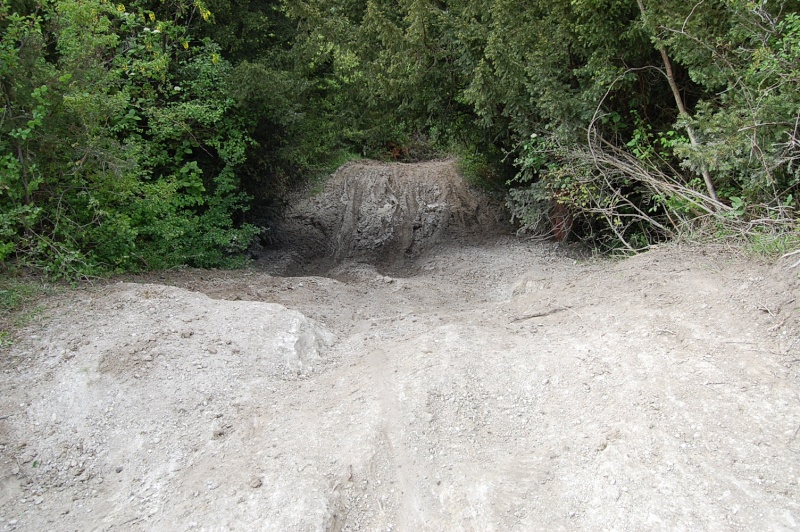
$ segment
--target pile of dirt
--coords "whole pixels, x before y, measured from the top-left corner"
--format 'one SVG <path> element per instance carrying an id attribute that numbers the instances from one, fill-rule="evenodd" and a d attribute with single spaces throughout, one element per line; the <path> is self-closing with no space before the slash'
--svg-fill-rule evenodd
<path id="1" fill-rule="evenodd" d="M 282 273 L 322 273 L 343 262 L 358 261 L 376 264 L 385 272 L 407 271 L 422 254 L 444 240 L 467 242 L 510 232 L 507 216 L 499 205 L 468 185 L 458 172 L 455 159 L 413 164 L 384 164 L 366 161 L 349 163 L 337 171 L 325 184 L 322 190 L 308 197 L 295 199 L 276 232 L 281 244 L 277 250 L 270 250 L 263 261 L 273 270 L 282 269 Z"/>
<path id="2" fill-rule="evenodd" d="M 169 271 L 53 297 L 20 343 L 0 354 L 0 530 L 519 530 L 795 530 L 800 528 L 800 322 L 800 280 L 796 269 L 761 262 L 716 248 L 669 246 L 626 260 L 576 260 L 554 244 L 456 234 L 476 222 L 459 222 L 459 212 L 481 213 L 453 191 L 424 194 L 422 175 L 435 163 L 426 163 L 409 187 L 424 206 L 446 198 L 450 214 L 441 239 L 396 276 L 349 257 L 383 253 L 376 224 L 366 219 L 390 193 L 379 177 L 415 167 L 363 165 L 360 197 L 347 192 L 361 207 L 340 212 L 309 243 L 333 228 L 344 239 L 325 251 L 342 260 L 333 270 L 337 277 L 277 277 L 265 271 Z M 399 221 L 385 245 L 386 260 L 418 249 Z M 404 219 L 410 208 L 399 199 L 386 220 Z M 337 177 L 340 188 L 359 179 L 352 165 Z"/>

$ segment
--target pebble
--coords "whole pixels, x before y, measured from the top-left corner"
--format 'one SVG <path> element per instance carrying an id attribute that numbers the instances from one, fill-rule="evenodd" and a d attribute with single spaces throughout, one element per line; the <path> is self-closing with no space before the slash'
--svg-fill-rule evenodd
<path id="1" fill-rule="evenodd" d="M 250 482 L 249 484 L 251 488 L 255 489 L 260 488 L 263 484 L 263 482 L 261 478 L 257 477 L 253 477 Z"/>

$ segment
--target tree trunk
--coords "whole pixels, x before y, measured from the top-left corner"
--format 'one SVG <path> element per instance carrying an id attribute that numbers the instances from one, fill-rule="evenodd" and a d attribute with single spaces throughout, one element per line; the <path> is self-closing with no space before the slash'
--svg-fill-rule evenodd
<path id="1" fill-rule="evenodd" d="M 692 147 L 696 148 L 700 146 L 695 130 L 690 121 L 691 117 L 684 104 L 679 88 L 676 83 L 672 67 L 671 62 L 664 46 L 659 46 L 658 48 L 664 64 L 665 72 L 667 79 L 675 100 L 680 116 L 686 120 L 686 128 Z M 719 201 L 714 185 L 709 172 L 704 162 L 701 166 L 701 172 L 710 198 L 717 202 Z M 646 13 L 643 0 L 636 0 L 643 19 L 646 25 Z"/>

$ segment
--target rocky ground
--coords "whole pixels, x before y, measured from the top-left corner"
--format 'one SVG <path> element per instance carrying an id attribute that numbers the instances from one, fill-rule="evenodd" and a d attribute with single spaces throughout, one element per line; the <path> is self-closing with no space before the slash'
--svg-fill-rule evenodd
<path id="1" fill-rule="evenodd" d="M 171 271 L 80 289 L 49 298 L 44 316 L 25 331 L 25 338 L 0 356 L 0 530 L 704 530 L 791 530 L 800 528 L 799 273 L 783 263 L 768 264 L 717 248 L 671 245 L 627 260 L 583 259 L 560 246 L 520 240 L 500 225 L 489 203 L 465 189 L 448 160 L 424 165 L 350 165 L 335 176 L 321 194 L 298 203 L 286 219 L 284 247 L 265 251 L 253 268 L 241 271 Z"/>

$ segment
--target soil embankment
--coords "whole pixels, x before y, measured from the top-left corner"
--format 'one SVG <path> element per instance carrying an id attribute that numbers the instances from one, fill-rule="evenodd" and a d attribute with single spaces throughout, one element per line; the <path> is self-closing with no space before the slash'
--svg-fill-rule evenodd
<path id="1" fill-rule="evenodd" d="M 293 201 L 277 231 L 280 246 L 267 252 L 263 261 L 269 269 L 283 269 L 283 273 L 323 273 L 344 263 L 359 262 L 373 264 L 383 271 L 404 275 L 414 270 L 420 256 L 443 242 L 475 243 L 512 231 L 501 208 L 483 195 L 470 188 L 458 173 L 454 159 L 414 164 L 382 164 L 368 161 L 352 162 L 339 169 L 316 193 L 308 194 Z"/>

